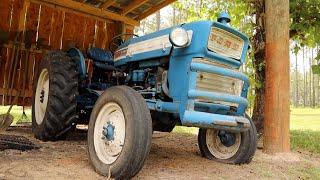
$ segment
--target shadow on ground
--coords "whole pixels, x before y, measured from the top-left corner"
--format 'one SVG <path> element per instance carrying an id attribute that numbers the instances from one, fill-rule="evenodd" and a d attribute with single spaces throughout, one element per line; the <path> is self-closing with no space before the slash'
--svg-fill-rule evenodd
<path id="1" fill-rule="evenodd" d="M 300 178 L 305 179 L 309 178 L 314 179 L 320 178 L 320 155 L 314 154 L 303 152 L 295 152 L 273 156 L 267 155 L 258 150 L 253 160 L 250 164 L 242 165 L 230 165 L 214 162 L 200 157 L 197 145 L 197 135 L 171 133 L 155 133 L 153 139 L 152 146 L 150 154 L 143 169 L 134 179 L 227 179 L 256 179 L 260 178 L 281 179 L 296 179 Z M 53 142 L 41 142 L 33 138 L 30 128 L 11 128 L 5 133 L 8 135 L 16 135 L 25 137 L 42 148 L 36 150 L 26 151 L 10 150 L 0 151 L 0 179 L 72 179 L 105 179 L 94 172 L 88 162 L 86 147 L 86 131 L 74 131 L 65 141 Z"/>

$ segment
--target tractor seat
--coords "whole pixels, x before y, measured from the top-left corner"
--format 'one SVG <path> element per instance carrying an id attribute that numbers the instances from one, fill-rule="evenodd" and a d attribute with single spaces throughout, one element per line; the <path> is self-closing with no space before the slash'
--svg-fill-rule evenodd
<path id="1" fill-rule="evenodd" d="M 88 50 L 88 54 L 89 58 L 93 60 L 94 61 L 98 61 L 98 62 L 111 64 L 113 63 L 113 59 L 112 54 L 110 51 L 106 51 L 102 49 L 93 47 L 94 48 L 89 48 Z"/>

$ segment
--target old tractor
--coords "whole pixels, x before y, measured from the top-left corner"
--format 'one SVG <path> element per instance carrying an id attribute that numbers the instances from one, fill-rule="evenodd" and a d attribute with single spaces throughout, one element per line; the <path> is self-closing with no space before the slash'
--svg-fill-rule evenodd
<path id="1" fill-rule="evenodd" d="M 88 123 L 88 151 L 90 162 L 99 174 L 116 178 L 125 178 L 135 176 L 142 167 L 150 149 L 153 131 L 171 132 L 175 126 L 199 127 L 198 142 L 201 155 L 209 159 L 225 163 L 238 164 L 250 162 L 256 150 L 256 130 L 254 124 L 246 114 L 246 109 L 248 105 L 247 94 L 249 86 L 249 78 L 239 70 L 245 61 L 249 43 L 248 37 L 230 26 L 230 19 L 228 13 L 221 13 L 217 22 L 202 21 L 185 24 L 163 30 L 140 37 L 136 36 L 128 40 L 123 41 L 128 34 L 123 34 L 113 38 L 109 51 L 95 48 L 91 48 L 85 53 L 74 47 L 66 52 L 52 52 L 46 55 L 41 64 L 41 69 L 35 84 L 33 107 L 33 131 L 36 138 L 45 141 L 57 140 L 63 138 L 68 131 L 78 123 Z M 90 68 L 86 63 L 85 59 L 90 59 Z"/>

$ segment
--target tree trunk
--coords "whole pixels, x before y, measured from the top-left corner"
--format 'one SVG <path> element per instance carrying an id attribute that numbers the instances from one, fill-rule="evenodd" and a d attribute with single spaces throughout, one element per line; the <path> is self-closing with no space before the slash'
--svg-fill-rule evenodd
<path id="1" fill-rule="evenodd" d="M 303 47 L 303 82 L 304 80 L 303 84 L 304 82 L 303 95 L 303 107 L 307 106 L 306 105 L 306 90 L 307 92 L 306 85 L 306 79 L 305 64 L 305 47 Z"/>
<path id="2" fill-rule="evenodd" d="M 264 137 L 264 152 L 271 153 L 286 152 L 290 151 L 290 137 L 289 132 L 290 110 L 290 69 L 289 46 L 289 0 L 266 0 L 265 6 L 266 16 L 266 65 L 265 72 L 266 70 L 265 101 Z"/>
<path id="3" fill-rule="evenodd" d="M 299 53 L 295 53 L 295 83 L 296 87 L 295 94 L 296 92 L 295 97 L 295 106 L 297 107 L 299 104 L 299 86 L 298 71 L 298 56 L 297 54 Z"/>
<path id="4" fill-rule="evenodd" d="M 315 108 L 315 77 L 312 71 L 312 67 L 314 55 L 313 53 L 314 49 L 312 47 L 311 52 L 310 67 L 310 75 L 312 80 L 312 84 L 310 88 L 311 88 L 312 92 L 312 99 L 311 97 L 312 103 L 312 107 Z"/>
<path id="5" fill-rule="evenodd" d="M 173 16 L 172 23 L 174 27 L 177 23 L 176 22 L 176 10 L 174 6 L 173 9 Z"/>
<path id="6" fill-rule="evenodd" d="M 265 28 L 264 24 L 265 18 L 264 16 L 265 12 L 265 1 L 263 0 L 257 0 L 254 2 L 256 19 L 255 25 L 256 27 L 256 32 L 254 36 L 253 35 L 252 43 L 254 51 L 254 57 L 253 66 L 255 70 L 255 79 L 258 85 L 255 86 L 255 96 L 253 112 L 252 118 L 257 128 L 258 133 L 263 133 L 264 110 L 265 96 L 265 39 Z"/>
<path id="7" fill-rule="evenodd" d="M 156 14 L 156 31 L 159 31 L 160 29 L 161 22 L 161 18 L 160 9 Z"/>

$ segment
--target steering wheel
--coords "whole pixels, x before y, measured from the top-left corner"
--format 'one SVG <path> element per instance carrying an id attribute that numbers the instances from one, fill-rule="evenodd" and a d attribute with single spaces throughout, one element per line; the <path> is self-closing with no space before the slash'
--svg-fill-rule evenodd
<path id="1" fill-rule="evenodd" d="M 124 42 L 123 37 L 133 36 L 134 37 L 139 37 L 138 35 L 131 33 L 122 33 L 124 34 L 120 34 L 113 37 L 109 44 L 109 49 L 112 53 L 113 55 L 115 51 L 120 45 L 122 45 Z"/>

